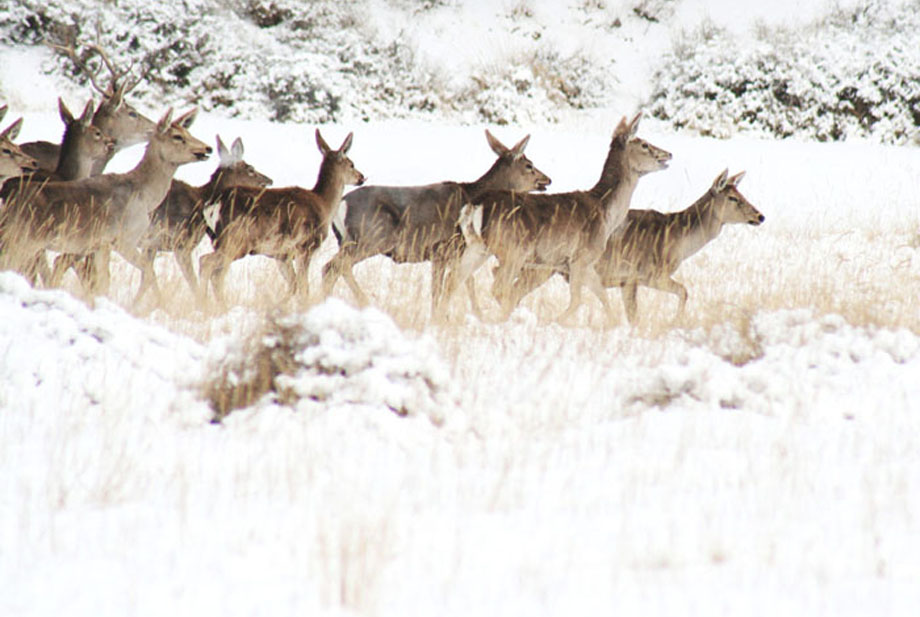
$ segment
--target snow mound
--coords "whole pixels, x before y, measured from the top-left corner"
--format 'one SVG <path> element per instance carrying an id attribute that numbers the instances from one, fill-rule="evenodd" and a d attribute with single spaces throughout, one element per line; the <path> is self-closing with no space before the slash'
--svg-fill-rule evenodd
<path id="1" fill-rule="evenodd" d="M 207 390 L 219 418 L 239 408 L 283 407 L 301 411 L 317 411 L 340 407 L 361 406 L 390 410 L 401 416 L 420 415 L 439 425 L 456 405 L 448 370 L 430 339 L 410 337 L 400 330 L 387 315 L 376 309 L 357 310 L 336 299 L 330 299 L 305 313 L 274 317 L 252 336 L 230 344 L 212 364 L 211 374 L 217 376 Z"/>
<path id="2" fill-rule="evenodd" d="M 809 414 L 820 413 L 852 419 L 871 409 L 873 414 L 898 412 L 907 406 L 902 393 L 911 392 L 920 397 L 920 385 L 915 378 L 920 372 L 920 338 L 906 330 L 898 331 L 853 326 L 837 315 L 816 316 L 809 309 L 758 313 L 742 325 L 722 324 L 708 332 L 697 330 L 681 334 L 688 346 L 638 378 L 626 400 L 627 405 L 663 408 L 671 406 L 739 409 L 772 415 L 802 412 Z M 822 404 L 821 399 L 843 401 L 847 404 Z"/>
<path id="3" fill-rule="evenodd" d="M 160 420 L 170 415 L 198 423 L 207 415 L 207 407 L 196 400 L 196 389 L 205 355 L 202 347 L 193 341 L 137 319 L 103 298 L 98 300 L 95 308 L 91 308 L 62 291 L 35 290 L 18 274 L 0 272 L 0 312 L 5 316 L 0 322 L 0 408 L 37 414 L 43 410 L 58 409 L 69 415 L 130 412 L 141 418 Z"/>

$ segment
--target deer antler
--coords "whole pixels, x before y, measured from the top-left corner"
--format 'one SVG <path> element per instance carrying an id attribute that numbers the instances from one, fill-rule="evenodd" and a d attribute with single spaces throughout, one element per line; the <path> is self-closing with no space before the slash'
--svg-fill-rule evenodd
<path id="1" fill-rule="evenodd" d="M 105 88 L 100 83 L 99 70 L 91 67 L 76 51 L 76 42 L 75 37 L 65 44 L 47 43 L 50 47 L 65 54 L 74 64 L 77 68 L 87 76 L 95 89 L 105 97 L 119 98 L 136 87 L 143 78 L 143 74 L 134 80 L 125 81 L 120 87 L 118 83 L 135 68 L 133 63 L 126 69 L 119 71 L 105 50 L 97 43 L 86 44 L 85 56 L 98 55 L 102 62 L 108 70 L 111 76 L 109 83 Z"/>

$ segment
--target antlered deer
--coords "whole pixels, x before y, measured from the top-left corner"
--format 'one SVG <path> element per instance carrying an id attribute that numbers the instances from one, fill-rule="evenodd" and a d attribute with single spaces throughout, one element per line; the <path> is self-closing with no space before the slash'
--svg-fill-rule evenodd
<path id="1" fill-rule="evenodd" d="M 678 316 L 684 309 L 688 296 L 686 288 L 671 277 L 682 262 L 717 237 L 725 224 L 737 223 L 759 225 L 766 219 L 736 188 L 745 172 L 729 177 L 727 168 L 717 177 L 704 195 L 682 212 L 664 213 L 653 210 L 629 210 L 625 224 L 609 240 L 603 255 L 595 266 L 604 287 L 620 286 L 623 291 L 623 300 L 628 320 L 634 324 L 637 317 L 637 287 L 641 285 L 675 294 L 679 299 Z"/>
<path id="2" fill-rule="evenodd" d="M 75 255 L 95 255 L 105 267 L 100 268 L 99 275 L 106 289 L 108 281 L 108 257 L 112 248 L 142 271 L 144 277 L 152 276 L 137 250 L 138 243 L 148 227 L 150 215 L 166 196 L 174 173 L 180 165 L 206 159 L 211 152 L 209 146 L 190 135 L 188 129 L 198 111 L 194 109 L 173 121 L 171 109 L 159 121 L 148 143 L 144 156 L 135 168 L 126 173 L 101 175 L 68 182 L 47 182 L 33 192 L 8 203 L 0 215 L 0 242 L 3 248 L 2 261 L 20 270 L 39 267 L 44 263 L 43 252 L 48 249 Z M 57 272 L 49 278 L 53 281 L 59 277 Z M 46 273 L 42 273 L 43 279 L 50 280 Z"/>
<path id="3" fill-rule="evenodd" d="M 612 310 L 594 267 L 604 250 L 608 238 L 623 222 L 634 190 L 640 177 L 648 173 L 665 169 L 671 154 L 635 136 L 640 118 L 638 114 L 629 123 L 624 116 L 614 131 L 607 158 L 598 182 L 590 190 L 545 195 L 495 191 L 486 192 L 464 209 L 460 224 L 468 247 L 449 278 L 448 291 L 452 294 L 458 284 L 464 281 L 492 254 L 499 258 L 492 291 L 500 301 L 505 319 L 524 295 L 546 280 L 557 270 L 564 269 L 570 273 L 570 303 L 560 319 L 564 320 L 574 313 L 581 301 L 582 286 L 586 285 L 598 297 L 612 322 Z"/>
<path id="4" fill-rule="evenodd" d="M 509 150 L 486 129 L 485 133 L 489 145 L 498 158 L 485 174 L 473 182 L 443 182 L 422 186 L 369 186 L 354 190 L 345 197 L 340 220 L 335 222 L 336 234 L 340 242 L 340 251 L 323 267 L 323 286 L 325 296 L 330 293 L 339 276 L 343 276 L 359 303 L 366 304 L 368 299 L 355 280 L 352 270 L 354 264 L 374 255 L 386 255 L 398 263 L 432 261 L 432 310 L 434 314 L 441 299 L 446 265 L 462 249 L 463 239 L 456 224 L 461 207 L 487 190 L 498 189 L 521 191 L 544 190 L 551 181 L 524 154 L 529 134 Z M 478 304 L 470 284 L 469 289 L 474 308 L 478 313 Z"/>
<path id="5" fill-rule="evenodd" d="M 315 135 L 317 144 L 323 158 L 313 191 L 295 187 L 268 189 L 237 187 L 222 191 L 216 200 L 220 203 L 219 216 L 215 228 L 214 252 L 202 256 L 199 260 L 201 300 L 205 301 L 209 281 L 218 300 L 223 303 L 223 281 L 231 262 L 251 254 L 262 254 L 276 259 L 293 295 L 300 291 L 308 295 L 308 270 L 311 258 L 327 236 L 332 217 L 341 200 L 345 185 L 361 185 L 365 179 L 347 156 L 354 135 L 350 132 L 338 150 L 330 149 L 317 128 Z M 291 262 L 296 262 L 297 273 Z"/>
<path id="6" fill-rule="evenodd" d="M 205 211 L 209 205 L 216 203 L 217 196 L 223 190 L 238 186 L 261 188 L 272 184 L 272 180 L 254 169 L 252 165 L 243 160 L 244 148 L 242 141 L 238 137 L 228 150 L 218 134 L 216 141 L 219 160 L 218 166 L 207 183 L 201 186 L 192 186 L 180 180 L 173 180 L 168 195 L 152 214 L 151 223 L 142 241 L 144 258 L 152 264 L 158 251 L 173 252 L 180 269 L 194 294 L 198 295 L 198 280 L 192 265 L 191 254 L 209 231 L 205 218 Z M 156 279 L 151 277 L 149 282 L 155 289 Z M 141 288 L 138 292 L 138 298 L 146 291 Z"/>
<path id="7" fill-rule="evenodd" d="M 102 157 L 95 160 L 89 175 L 100 175 L 114 154 L 123 149 L 147 141 L 155 125 L 153 121 L 141 114 L 125 100 L 124 96 L 140 83 L 140 78 L 133 80 L 124 79 L 130 70 L 119 71 L 103 49 L 96 45 L 87 45 L 88 52 L 99 55 L 112 76 L 106 86 L 100 85 L 98 71 L 91 68 L 80 58 L 73 46 L 53 46 L 67 55 L 79 69 L 88 76 L 93 86 L 102 96 L 102 100 L 92 116 L 92 124 L 108 137 L 114 141 L 114 147 Z M 43 141 L 22 143 L 23 151 L 37 159 L 44 171 L 53 172 L 57 169 L 62 152 L 62 145 Z M 75 176 L 63 179 L 77 179 Z"/>

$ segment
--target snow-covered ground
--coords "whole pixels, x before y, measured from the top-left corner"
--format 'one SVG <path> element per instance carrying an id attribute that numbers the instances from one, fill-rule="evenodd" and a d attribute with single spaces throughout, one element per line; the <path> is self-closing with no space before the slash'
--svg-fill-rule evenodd
<path id="1" fill-rule="evenodd" d="M 112 297 L 85 303 L 71 277 L 62 290 L 33 290 L 15 273 L 0 274 L 0 615 L 558 615 L 587 614 L 916 615 L 920 602 L 920 156 L 917 149 L 855 142 L 833 144 L 736 138 L 722 141 L 680 135 L 647 118 L 639 134 L 675 154 L 671 169 L 642 179 L 632 205 L 673 211 L 691 204 L 723 169 L 748 171 L 740 190 L 767 216 L 762 227 L 731 226 L 676 274 L 690 292 L 687 314 L 674 322 L 675 298 L 640 291 L 640 326 L 603 328 L 601 307 L 590 298 L 569 327 L 552 322 L 568 301 L 565 282 L 552 279 L 504 323 L 478 322 L 456 300 L 453 324 L 434 327 L 428 316 L 428 267 L 371 259 L 355 268 L 375 306 L 357 311 L 343 283 L 329 302 L 308 307 L 283 300 L 283 282 L 271 261 L 251 256 L 232 265 L 228 309 L 199 310 L 169 255 L 156 262 L 167 301 L 128 308 L 140 277 L 116 261 Z M 355 131 L 351 157 L 373 184 L 408 184 L 477 177 L 492 161 L 481 127 L 415 120 L 321 126 L 330 145 Z M 506 144 L 532 132 L 527 154 L 561 192 L 595 182 L 614 124 L 629 108 L 596 110 L 557 126 L 492 126 Z M 244 121 L 203 113 L 191 131 L 203 139 L 243 137 L 247 159 L 281 185 L 313 185 L 319 160 L 310 125 Z M 298 346 L 293 374 L 280 380 L 285 394 L 269 395 L 213 425 L 205 393 L 219 376 L 241 377 L 258 349 L 279 347 L 279 331 Z M 10 115 L 25 114 L 22 140 L 59 137 L 60 121 L 42 102 L 48 83 L 21 91 Z M 200 184 L 211 173 L 213 162 L 184 166 L 178 176 Z M 114 160 L 115 170 L 129 168 L 141 153 L 137 147 Z M 314 264 L 311 285 L 336 246 L 329 241 Z M 490 272 L 479 274 L 480 298 L 487 299 Z"/>

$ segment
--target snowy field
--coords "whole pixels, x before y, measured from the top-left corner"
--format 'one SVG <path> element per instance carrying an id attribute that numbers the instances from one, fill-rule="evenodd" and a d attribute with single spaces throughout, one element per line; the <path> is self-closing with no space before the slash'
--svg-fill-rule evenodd
<path id="1" fill-rule="evenodd" d="M 169 254 L 156 261 L 164 298 L 130 305 L 140 275 L 115 258 L 112 296 L 88 301 L 70 275 L 61 290 L 34 290 L 14 273 L 0 273 L 0 615 L 386 615 L 917 615 L 920 602 L 920 151 L 913 146 L 693 137 L 646 118 L 639 135 L 674 154 L 671 167 L 641 179 L 632 207 L 677 211 L 695 201 L 723 169 L 748 172 L 739 189 L 767 218 L 761 227 L 731 226 L 676 272 L 691 294 L 685 315 L 675 319 L 676 299 L 656 291 L 640 290 L 638 327 L 627 326 L 617 290 L 609 292 L 621 322 L 606 328 L 600 303 L 590 296 L 569 325 L 554 322 L 568 302 L 567 285 L 557 277 L 526 299 L 507 322 L 497 323 L 488 266 L 476 277 L 487 320 L 475 320 L 458 293 L 448 325 L 429 323 L 429 267 L 369 259 L 354 270 L 374 305 L 357 310 L 343 281 L 326 303 L 289 301 L 275 264 L 258 256 L 235 262 L 228 277 L 228 307 L 198 307 Z M 321 126 L 333 147 L 354 130 L 351 158 L 372 184 L 409 184 L 477 178 L 494 160 L 479 126 L 433 121 L 395 120 Z M 552 192 L 590 187 L 600 171 L 615 122 L 631 111 L 628 84 L 622 107 L 586 111 L 553 125 L 488 127 L 507 145 L 530 133 L 527 155 L 553 179 Z M 313 186 L 319 162 L 312 125 L 233 119 L 203 112 L 190 132 L 203 140 L 243 138 L 247 160 L 281 185 Z M 213 383 L 246 373 L 259 351 L 294 345 L 293 374 L 279 378 L 279 390 L 214 424 L 206 395 Z M 35 54 L 5 51 L 0 83 L 20 87 L 9 117 L 26 116 L 20 141 L 60 137 L 50 83 L 30 80 Z M 177 176 L 202 184 L 213 170 L 214 161 L 184 166 Z M 320 268 L 337 250 L 331 237 L 313 264 L 310 284 L 316 293 Z M 130 169 L 142 153 L 136 147 L 116 157 L 111 170 Z"/>

